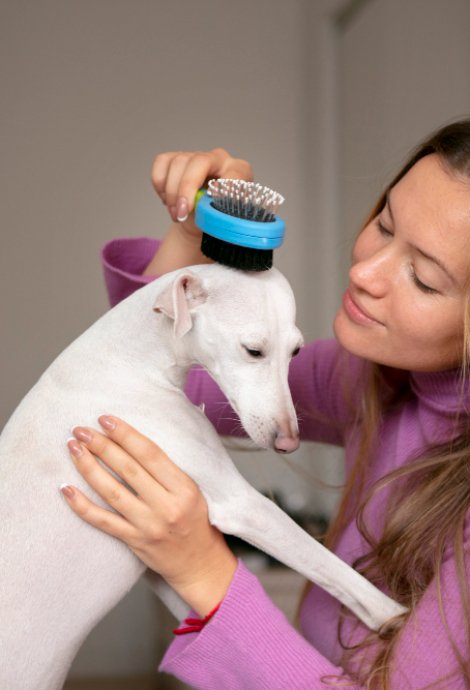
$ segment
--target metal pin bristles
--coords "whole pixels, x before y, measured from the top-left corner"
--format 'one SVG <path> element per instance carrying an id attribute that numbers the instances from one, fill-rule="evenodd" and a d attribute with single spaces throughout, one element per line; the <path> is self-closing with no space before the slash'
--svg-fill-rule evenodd
<path id="1" fill-rule="evenodd" d="M 257 183 L 231 179 L 213 179 L 208 182 L 208 194 L 212 199 L 212 203 L 217 210 L 242 219 L 253 220 L 259 222 L 274 222 L 278 207 L 284 202 L 284 197 L 270 188 Z"/>

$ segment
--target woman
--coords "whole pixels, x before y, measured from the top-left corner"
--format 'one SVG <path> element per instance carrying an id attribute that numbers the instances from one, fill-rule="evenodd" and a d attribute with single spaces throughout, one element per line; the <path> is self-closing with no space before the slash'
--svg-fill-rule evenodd
<path id="1" fill-rule="evenodd" d="M 292 362 L 290 380 L 293 396 L 302 418 L 301 437 L 345 446 L 347 479 L 339 511 L 329 531 L 328 546 L 409 610 L 374 634 L 318 587 L 308 587 L 300 611 L 302 636 L 289 625 L 242 563 L 237 563 L 220 534 L 208 524 L 205 503 L 197 488 L 157 447 L 121 420 L 101 417 L 103 431 L 75 429 L 78 441 L 68 443 L 78 469 L 98 492 L 118 491 L 123 508 L 119 516 L 97 507 L 74 487 L 65 491 L 70 507 L 87 522 L 125 541 L 148 566 L 163 575 L 203 620 L 192 633 L 177 635 L 160 666 L 194 687 L 207 689 L 312 689 L 330 687 L 413 689 L 470 687 L 469 650 L 470 611 L 467 514 L 470 501 L 470 389 L 468 383 L 470 264 L 470 119 L 441 129 L 422 144 L 384 192 L 354 245 L 349 285 L 334 321 L 335 340 L 312 343 Z M 250 166 L 220 149 L 207 153 L 159 155 L 153 170 L 153 182 L 174 223 L 160 246 L 150 240 L 114 241 L 104 249 L 105 268 L 111 301 L 117 301 L 160 273 L 205 260 L 199 253 L 199 236 L 191 214 L 195 192 L 209 176 L 251 178 Z M 204 372 L 193 372 L 187 387 L 194 402 L 206 401 L 206 413 L 215 421 L 220 394 Z M 119 474 L 125 463 L 135 474 L 134 490 L 142 486 L 155 497 L 145 503 L 125 489 L 93 459 L 93 453 Z M 229 431 L 220 423 L 220 434 Z"/>

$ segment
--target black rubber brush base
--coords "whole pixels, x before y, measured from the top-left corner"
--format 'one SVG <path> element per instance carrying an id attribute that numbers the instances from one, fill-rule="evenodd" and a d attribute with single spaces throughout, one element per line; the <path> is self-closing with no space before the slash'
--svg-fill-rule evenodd
<path id="1" fill-rule="evenodd" d="M 205 233 L 202 236 L 201 249 L 202 253 L 207 257 L 219 263 L 232 268 L 240 269 L 246 271 L 262 271 L 269 270 L 273 264 L 273 250 L 263 250 L 235 245 L 213 237 Z"/>

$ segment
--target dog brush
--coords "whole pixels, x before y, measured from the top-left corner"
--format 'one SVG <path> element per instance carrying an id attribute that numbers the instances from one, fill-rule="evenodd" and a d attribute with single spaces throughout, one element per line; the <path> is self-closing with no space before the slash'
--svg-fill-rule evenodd
<path id="1" fill-rule="evenodd" d="M 282 244 L 285 230 L 285 222 L 276 215 L 278 207 L 284 202 L 284 198 L 278 193 L 257 183 L 228 179 L 209 180 L 207 193 L 202 191 L 197 195 L 195 219 L 196 224 L 203 232 L 201 250 L 205 256 L 219 263 L 230 267 L 248 271 L 263 271 L 271 268 L 273 261 L 273 250 Z"/>

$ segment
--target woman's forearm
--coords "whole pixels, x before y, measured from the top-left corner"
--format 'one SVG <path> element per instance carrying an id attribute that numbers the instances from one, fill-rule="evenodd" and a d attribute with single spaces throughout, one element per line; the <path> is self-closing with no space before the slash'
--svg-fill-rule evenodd
<path id="1" fill-rule="evenodd" d="M 159 248 L 142 274 L 156 276 L 187 266 L 204 263 L 209 263 L 211 260 L 204 256 L 200 250 L 201 240 L 201 236 L 192 236 L 183 230 L 178 222 L 174 222 L 162 242 Z"/>

